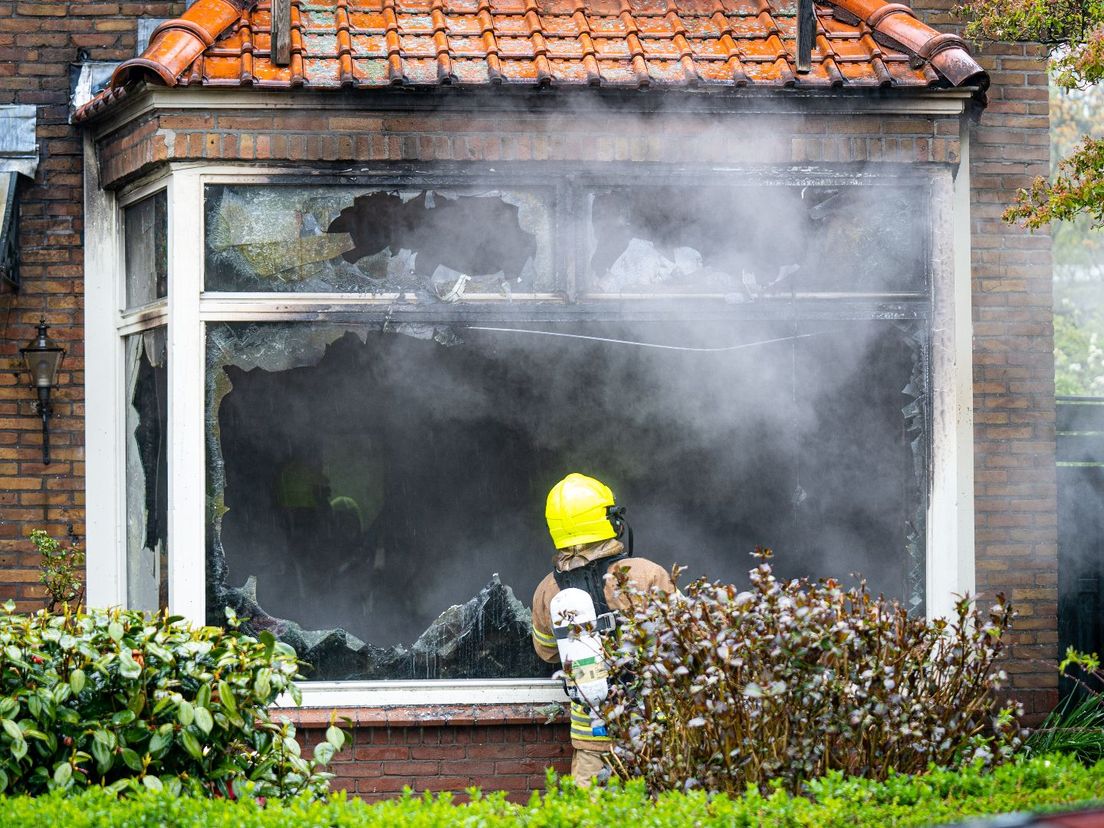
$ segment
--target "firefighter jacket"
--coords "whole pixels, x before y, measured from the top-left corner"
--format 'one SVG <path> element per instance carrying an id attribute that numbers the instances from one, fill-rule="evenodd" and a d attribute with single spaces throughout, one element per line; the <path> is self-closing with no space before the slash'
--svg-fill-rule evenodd
<path id="1" fill-rule="evenodd" d="M 559 660 L 558 650 L 552 629 L 550 603 L 559 590 L 553 573 L 549 573 L 538 585 L 532 602 L 533 642 L 536 653 L 546 662 L 554 663 Z M 630 557 L 616 562 L 617 567 L 626 569 L 629 582 L 639 590 L 646 591 L 654 587 L 669 593 L 675 590 L 670 574 L 659 565 L 644 558 Z M 582 547 L 558 551 L 554 560 L 556 571 L 569 571 L 592 561 L 621 554 L 623 546 L 619 540 L 611 539 Z M 573 702 L 571 708 L 571 742 L 575 749 L 600 750 L 609 749 L 610 738 L 593 736 L 591 732 L 590 717 L 585 708 Z M 626 598 L 616 593 L 617 583 L 611 576 L 605 583 L 605 598 L 611 610 L 624 611 L 629 607 Z"/>

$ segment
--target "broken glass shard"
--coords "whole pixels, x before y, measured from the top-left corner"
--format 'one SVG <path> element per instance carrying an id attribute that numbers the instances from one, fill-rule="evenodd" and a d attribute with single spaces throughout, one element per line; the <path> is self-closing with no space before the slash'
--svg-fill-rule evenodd
<path id="1" fill-rule="evenodd" d="M 538 292 L 554 290 L 550 194 L 539 190 L 383 190 L 366 188 L 271 185 L 211 185 L 206 188 L 206 287 L 213 291 L 259 291 L 408 293 L 432 302 L 459 303 L 468 294 L 502 294 L 505 284 L 514 292 Z"/>
<path id="2" fill-rule="evenodd" d="M 126 423 L 127 607 L 151 611 L 166 608 L 168 600 L 167 545 L 167 346 L 166 328 L 161 327 L 130 336 L 126 340 Z"/>

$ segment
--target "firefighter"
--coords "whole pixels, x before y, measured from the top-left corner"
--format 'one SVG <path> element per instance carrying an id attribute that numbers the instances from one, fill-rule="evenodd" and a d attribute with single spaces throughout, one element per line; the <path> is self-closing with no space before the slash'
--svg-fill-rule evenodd
<path id="1" fill-rule="evenodd" d="M 547 497 L 546 520 L 556 551 L 553 560 L 553 570 L 538 584 L 532 604 L 533 640 L 535 651 L 545 662 L 555 663 L 560 657 L 552 621 L 551 601 L 563 588 L 576 587 L 590 593 L 599 620 L 617 618 L 616 612 L 628 609 L 628 600 L 616 593 L 617 583 L 610 573 L 623 567 L 630 584 L 644 592 L 653 587 L 672 593 L 675 588 L 668 572 L 649 560 L 632 556 L 632 533 L 624 518 L 624 508 L 616 506 L 614 495 L 608 487 L 596 479 L 574 472 L 555 485 Z M 580 702 L 571 704 L 571 740 L 574 751 L 571 772 L 577 786 L 587 787 L 606 769 L 604 754 L 610 750 L 610 738 L 592 728 L 592 714 Z M 596 624 L 599 632 L 609 631 L 611 623 Z"/>

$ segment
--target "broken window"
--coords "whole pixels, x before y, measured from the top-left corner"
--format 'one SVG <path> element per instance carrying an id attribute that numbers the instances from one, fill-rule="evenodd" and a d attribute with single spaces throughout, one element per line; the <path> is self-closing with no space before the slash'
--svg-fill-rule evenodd
<path id="1" fill-rule="evenodd" d="M 555 288 L 552 259 L 550 194 L 542 190 L 444 189 L 374 189 L 339 187 L 209 185 L 206 189 L 206 289 L 212 291 L 409 293 L 430 301 L 457 302 L 474 293 L 508 298 L 515 293 L 549 292 Z"/>
<path id="2" fill-rule="evenodd" d="M 837 293 L 922 293 L 926 288 L 928 201 L 926 189 L 918 187 L 730 186 L 679 186 L 635 186 L 593 190 L 587 198 L 591 218 L 588 235 L 588 292 L 600 294 L 716 294 L 733 303 L 796 294 Z"/>
<path id="3" fill-rule="evenodd" d="M 207 421 L 209 511 L 208 613 L 219 624 L 228 605 L 255 631 L 267 628 L 296 648 L 316 679 L 479 678 L 549 675 L 532 652 L 528 603 L 538 581 L 549 571 L 553 550 L 542 519 L 546 491 L 569 470 L 603 478 L 628 508 L 639 554 L 697 575 L 743 582 L 755 545 L 773 546 L 783 575 L 866 576 L 874 589 L 903 599 L 922 614 L 929 430 L 927 320 L 803 320 L 796 307 L 788 320 L 583 321 L 554 323 L 517 322 L 430 324 L 220 323 L 208 326 Z"/>
<path id="4" fill-rule="evenodd" d="M 125 243 L 125 268 L 126 308 L 132 308 L 142 306 L 167 296 L 168 245 L 167 236 L 167 193 L 163 190 L 123 209 Z"/>
<path id="5" fill-rule="evenodd" d="M 126 338 L 126 413 L 127 607 L 151 611 L 166 608 L 168 604 L 167 551 L 167 364 L 166 328 L 160 327 Z"/>

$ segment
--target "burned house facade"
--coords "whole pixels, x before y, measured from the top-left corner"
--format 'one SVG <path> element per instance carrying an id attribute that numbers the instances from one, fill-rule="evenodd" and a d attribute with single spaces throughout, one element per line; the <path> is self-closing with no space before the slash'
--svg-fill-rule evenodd
<path id="1" fill-rule="evenodd" d="M 409 783 L 459 789 L 474 783 L 525 791 L 567 755 L 564 726 L 545 723 L 563 693 L 531 651 L 528 599 L 551 561 L 542 508 L 549 486 L 572 469 L 604 478 L 628 508 L 640 552 L 689 576 L 741 581 L 756 546 L 772 546 L 784 575 L 865 579 L 921 616 L 947 613 L 956 595 L 1004 587 L 994 530 L 1017 511 L 989 501 L 984 451 L 989 410 L 975 416 L 976 394 L 996 393 L 1046 426 L 1046 410 L 1029 389 L 979 392 L 976 335 L 1031 308 L 987 314 L 979 267 L 979 218 L 993 217 L 976 181 L 994 173 L 971 158 L 990 90 L 990 77 L 957 36 L 932 29 L 904 6 L 864 0 L 805 5 L 763 0 L 291 0 L 198 0 L 156 28 L 141 54 L 103 72 L 85 68 L 86 92 L 74 114 L 83 153 L 84 471 L 89 602 L 174 611 L 203 623 L 224 624 L 228 608 L 251 630 L 268 629 L 295 647 L 309 668 L 299 720 L 308 726 L 340 707 L 360 728 L 342 777 L 351 790 L 378 796 Z M 1015 466 L 997 464 L 1020 499 L 1053 502 L 1053 438 L 1023 433 L 1025 469 L 1050 461 L 1052 477 L 1017 483 Z M 1020 570 L 1043 609 L 1053 567 L 1052 527 L 1029 542 Z M 1028 677 L 1019 688 L 1045 706 L 1055 682 Z M 1047 320 L 1034 335 L 1049 349 Z"/>

